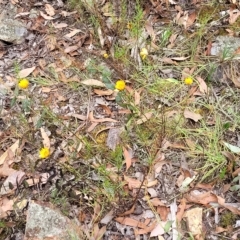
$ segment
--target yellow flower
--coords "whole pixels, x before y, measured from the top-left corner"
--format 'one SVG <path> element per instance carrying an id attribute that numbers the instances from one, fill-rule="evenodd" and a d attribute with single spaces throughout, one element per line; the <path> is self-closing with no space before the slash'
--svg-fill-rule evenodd
<path id="1" fill-rule="evenodd" d="M 24 89 L 28 88 L 29 84 L 29 81 L 26 79 L 21 79 L 18 84 L 19 88 Z"/>
<path id="2" fill-rule="evenodd" d="M 133 23 L 129 22 L 127 24 L 127 29 L 130 29 L 128 30 L 132 29 L 132 24 Z"/>
<path id="3" fill-rule="evenodd" d="M 125 89 L 125 87 L 126 85 L 124 80 L 118 80 L 115 85 L 115 89 L 120 90 L 120 91 Z"/>
<path id="4" fill-rule="evenodd" d="M 184 79 L 184 83 L 187 85 L 191 85 L 193 82 L 193 78 L 192 77 L 188 77 Z"/>
<path id="5" fill-rule="evenodd" d="M 140 56 L 142 59 L 143 61 L 148 55 L 148 50 L 146 48 L 142 48 L 140 52 Z"/>
<path id="6" fill-rule="evenodd" d="M 39 157 L 42 159 L 49 157 L 50 153 L 50 152 L 49 148 L 43 147 L 45 148 L 42 148 L 39 152 Z"/>
<path id="7" fill-rule="evenodd" d="M 104 52 L 103 57 L 107 59 L 108 57 L 109 59 L 109 56 L 106 52 L 105 54 Z"/>

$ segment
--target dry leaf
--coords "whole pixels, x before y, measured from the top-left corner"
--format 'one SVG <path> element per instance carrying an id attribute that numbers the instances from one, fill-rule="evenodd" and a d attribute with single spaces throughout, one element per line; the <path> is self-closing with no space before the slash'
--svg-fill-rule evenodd
<path id="1" fill-rule="evenodd" d="M 66 53 L 70 53 L 75 51 L 80 48 L 79 47 L 78 45 L 72 45 L 74 46 L 70 46 L 66 48 L 65 48 L 64 52 Z"/>
<path id="2" fill-rule="evenodd" d="M 152 237 L 156 237 L 164 234 L 165 232 L 164 227 L 166 224 L 166 222 L 164 222 L 160 221 L 162 222 L 158 223 L 156 227 L 151 231 L 150 238 Z"/>
<path id="3" fill-rule="evenodd" d="M 170 211 L 168 207 L 164 206 L 158 206 L 157 208 L 157 212 L 160 216 L 161 220 L 165 222 L 166 221 L 168 220 L 168 215 Z"/>
<path id="4" fill-rule="evenodd" d="M 211 202 L 217 202 L 217 198 L 216 195 L 215 195 L 210 192 L 201 193 L 198 191 L 195 190 L 186 195 L 186 199 L 188 202 L 192 202 L 205 205 L 209 204 Z"/>
<path id="5" fill-rule="evenodd" d="M 111 115 L 112 114 L 111 110 L 108 106 L 101 104 L 99 104 L 99 108 L 100 106 L 104 111 L 106 114 L 107 115 Z"/>
<path id="6" fill-rule="evenodd" d="M 150 199 L 150 201 L 151 202 L 153 206 L 165 206 L 165 204 L 158 198 L 154 198 Z"/>
<path id="7" fill-rule="evenodd" d="M 17 140 L 14 144 L 5 151 L 0 157 L 0 165 L 2 165 L 7 159 L 9 155 L 9 151 L 11 151 L 11 154 L 12 152 L 15 157 L 16 151 L 19 147 L 19 140 Z"/>
<path id="8" fill-rule="evenodd" d="M 230 9 L 229 12 L 229 17 L 230 15 L 229 20 L 229 24 L 231 24 L 235 23 L 238 18 L 240 15 L 240 11 L 237 9 Z"/>
<path id="9" fill-rule="evenodd" d="M 190 27 L 195 21 L 197 16 L 196 12 L 195 11 L 193 12 L 189 15 L 188 16 L 187 23 L 186 24 L 186 28 Z"/>
<path id="10" fill-rule="evenodd" d="M 24 78 L 28 76 L 34 71 L 36 67 L 35 66 L 33 67 L 24 69 L 19 72 L 18 75 L 19 78 Z"/>
<path id="11" fill-rule="evenodd" d="M 139 230 L 135 228 L 134 231 L 135 235 L 146 234 L 152 231 L 156 226 L 156 222 L 154 222 L 154 223 L 150 225 L 150 226 L 143 229 L 139 229 Z M 157 238 L 160 240 L 159 237 Z"/>
<path id="12" fill-rule="evenodd" d="M 187 118 L 191 119 L 196 122 L 198 122 L 201 118 L 202 120 L 202 116 L 199 114 L 192 112 L 188 110 L 185 110 L 184 113 L 184 117 Z"/>
<path id="13" fill-rule="evenodd" d="M 129 189 L 132 190 L 134 188 L 140 188 L 141 184 L 141 182 L 139 180 L 128 177 L 129 176 L 124 175 L 124 179 L 128 184 Z"/>
<path id="14" fill-rule="evenodd" d="M 56 36 L 52 35 L 50 35 L 46 37 L 46 45 L 49 50 L 52 51 L 55 49 L 57 43 Z"/>
<path id="15" fill-rule="evenodd" d="M 6 197 L 2 199 L 0 199 L 0 218 L 4 218 L 7 217 L 8 213 L 7 215 L 7 212 L 13 210 L 13 206 L 14 202 L 13 200 L 10 200 Z"/>
<path id="16" fill-rule="evenodd" d="M 171 57 L 172 60 L 181 61 L 183 61 L 189 58 L 190 58 L 190 56 L 188 57 Z"/>
<path id="17" fill-rule="evenodd" d="M 16 187 L 20 185 L 22 181 L 24 176 L 25 176 L 25 173 L 21 171 L 15 171 L 11 174 L 10 174 L 4 182 L 1 188 L 0 192 L 0 196 L 11 193 L 13 191 L 17 188 Z"/>
<path id="18" fill-rule="evenodd" d="M 139 105 L 140 103 L 140 98 L 141 100 L 140 94 L 140 90 L 139 92 L 135 91 L 134 90 L 134 95 L 135 105 Z"/>
<path id="19" fill-rule="evenodd" d="M 132 149 L 126 149 L 124 146 L 123 149 L 123 153 L 126 164 L 126 171 L 129 169 L 132 163 L 132 159 L 133 155 L 132 157 L 133 154 Z"/>
<path id="20" fill-rule="evenodd" d="M 94 79 L 88 79 L 81 81 L 81 83 L 88 86 L 92 86 L 105 87 L 105 84 L 102 82 L 98 80 Z"/>
<path id="21" fill-rule="evenodd" d="M 114 219 L 116 220 L 116 221 L 124 225 L 128 225 L 129 226 L 142 228 L 144 229 L 148 227 L 143 223 L 131 218 L 125 217 L 127 218 L 122 217 L 118 217 Z"/>
<path id="22" fill-rule="evenodd" d="M 240 203 L 225 203 L 225 199 L 221 197 L 217 196 L 218 203 L 222 206 L 226 208 L 232 212 L 232 213 L 240 215 L 239 204 Z"/>
<path id="23" fill-rule="evenodd" d="M 109 118 L 95 119 L 93 116 L 93 112 L 90 112 L 89 115 L 89 120 L 94 123 L 110 122 L 117 122 L 119 121 Z"/>
<path id="24" fill-rule="evenodd" d="M 63 36 L 69 38 L 70 38 L 74 36 L 78 33 L 82 31 L 79 29 L 75 29 L 73 30 L 69 33 Z"/>
<path id="25" fill-rule="evenodd" d="M 121 214 L 119 214 L 117 215 L 121 217 L 129 215 L 133 213 L 135 209 L 135 204 L 131 207 L 132 208 L 128 210 Z"/>
<path id="26" fill-rule="evenodd" d="M 178 205 L 178 210 L 176 218 L 178 222 L 179 223 L 180 223 L 184 214 L 184 212 L 186 208 L 186 199 L 184 198 L 182 198 L 179 207 Z"/>
<path id="27" fill-rule="evenodd" d="M 45 4 L 45 9 L 46 13 L 50 16 L 54 16 L 55 15 L 55 11 L 53 7 L 49 4 Z"/>
<path id="28" fill-rule="evenodd" d="M 145 23 L 145 27 L 147 32 L 150 36 L 153 42 L 155 42 L 156 36 L 155 32 L 154 31 L 153 27 L 150 21 L 146 21 Z"/>
<path id="29" fill-rule="evenodd" d="M 200 92 L 206 94 L 209 92 L 208 89 L 208 88 L 204 80 L 200 77 L 196 77 L 197 82 L 198 80 L 199 88 Z"/>
<path id="30" fill-rule="evenodd" d="M 46 20 L 53 20 L 54 18 L 45 14 L 41 11 L 40 10 L 40 15 Z"/>
<path id="31" fill-rule="evenodd" d="M 112 95 L 114 91 L 110 89 L 107 90 L 95 89 L 93 90 L 95 94 L 102 96 L 107 96 Z"/>
<path id="32" fill-rule="evenodd" d="M 114 211 L 112 210 L 109 212 L 108 212 L 100 222 L 102 224 L 103 224 L 107 225 L 114 217 Z"/>
<path id="33" fill-rule="evenodd" d="M 59 29 L 67 27 L 69 25 L 66 23 L 61 22 L 63 23 L 53 24 L 53 26 L 57 29 Z"/>
<path id="34" fill-rule="evenodd" d="M 87 117 L 83 115 L 72 113 L 71 116 L 81 120 L 83 121 L 87 120 Z"/>
<path id="35" fill-rule="evenodd" d="M 173 61 L 172 59 L 167 57 L 162 57 L 164 58 L 159 59 L 159 61 L 170 64 L 177 65 L 178 65 L 177 62 Z"/>
<path id="36" fill-rule="evenodd" d="M 51 144 L 50 141 L 49 137 L 48 136 L 43 127 L 40 128 L 41 132 L 41 135 L 43 139 L 43 146 L 49 149 L 50 149 Z"/>
<path id="37" fill-rule="evenodd" d="M 101 28 L 99 26 L 97 30 L 99 38 L 101 46 L 102 48 L 104 46 L 104 42 L 105 42 L 102 32 Z"/>
<path id="38" fill-rule="evenodd" d="M 156 174 L 160 173 L 162 168 L 165 164 L 170 163 L 167 161 L 162 160 L 158 161 L 154 166 L 154 169 Z"/>
<path id="39" fill-rule="evenodd" d="M 149 112 L 147 113 L 146 113 L 142 115 L 141 114 L 139 121 L 138 119 L 136 123 L 138 124 L 138 125 L 143 123 L 150 119 L 152 116 L 153 112 Z"/>
<path id="40" fill-rule="evenodd" d="M 94 236 L 96 237 L 93 239 L 102 239 L 103 236 L 106 231 L 106 226 L 103 226 L 99 231 L 98 229 L 98 233 L 97 231 Z"/>

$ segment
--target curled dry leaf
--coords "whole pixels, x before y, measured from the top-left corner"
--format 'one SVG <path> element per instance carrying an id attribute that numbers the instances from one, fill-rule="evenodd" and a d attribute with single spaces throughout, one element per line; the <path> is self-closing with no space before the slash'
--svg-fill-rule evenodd
<path id="1" fill-rule="evenodd" d="M 209 92 L 207 85 L 204 80 L 200 77 L 196 77 L 196 81 L 197 80 L 199 85 L 199 89 L 201 93 L 206 94 Z"/>
<path id="2" fill-rule="evenodd" d="M 94 79 L 88 79 L 81 81 L 81 83 L 88 86 L 92 86 L 105 87 L 105 84 L 102 82 L 98 80 Z"/>
<path id="3" fill-rule="evenodd" d="M 132 163 L 133 153 L 132 149 L 126 149 L 124 146 L 123 148 L 123 153 L 126 164 L 126 171 L 129 169 Z"/>
<path id="4" fill-rule="evenodd" d="M 192 112 L 188 110 L 185 110 L 184 113 L 184 117 L 187 118 L 191 119 L 196 122 L 198 122 L 201 118 L 202 120 L 202 116 L 199 114 Z"/>
<path id="5" fill-rule="evenodd" d="M 33 67 L 24 69 L 19 72 L 18 75 L 19 78 L 24 78 L 28 76 L 35 70 L 36 66 Z"/>
<path id="6" fill-rule="evenodd" d="M 112 95 L 114 91 L 110 89 L 107 90 L 95 89 L 93 90 L 95 94 L 102 96 L 108 96 Z"/>
<path id="7" fill-rule="evenodd" d="M 137 92 L 139 91 L 134 91 L 134 95 L 135 105 L 139 105 L 140 104 L 141 96 L 140 97 L 141 91 Z"/>
<path id="8" fill-rule="evenodd" d="M 128 225 L 129 226 L 142 228 L 144 229 L 148 227 L 144 224 L 145 223 L 140 222 L 137 220 L 127 217 L 119 217 L 115 218 L 116 221 L 124 225 Z"/>
<path id="9" fill-rule="evenodd" d="M 9 159 L 7 159 L 9 156 L 9 151 L 11 151 L 11 154 L 12 152 L 15 157 L 16 152 L 19 147 L 19 140 L 17 140 L 14 144 L 5 151 L 0 157 L 0 165 L 2 164 L 7 160 Z"/>
<path id="10" fill-rule="evenodd" d="M 54 16 L 55 14 L 55 9 L 49 4 L 45 4 L 45 9 L 46 13 L 50 16 Z"/>
<path id="11" fill-rule="evenodd" d="M 50 144 L 51 146 L 50 141 L 50 140 L 46 132 L 43 127 L 40 128 L 41 132 L 41 135 L 43 139 L 43 146 L 49 149 L 50 149 Z"/>
<path id="12" fill-rule="evenodd" d="M 69 33 L 65 35 L 63 35 L 65 36 L 63 37 L 70 38 L 74 36 L 78 33 L 82 31 L 79 29 L 75 29 L 73 30 Z"/>
<path id="13" fill-rule="evenodd" d="M 70 53 L 75 51 L 80 47 L 76 45 L 72 45 L 74 46 L 70 46 L 66 48 L 65 48 L 64 52 L 66 53 Z"/>
<path id="14" fill-rule="evenodd" d="M 110 122 L 117 122 L 119 121 L 109 118 L 95 119 L 93 115 L 93 112 L 90 112 L 89 115 L 89 120 L 94 123 Z"/>
<path id="15" fill-rule="evenodd" d="M 178 222 L 179 223 L 180 223 L 184 214 L 184 212 L 186 208 L 186 199 L 184 198 L 182 198 L 180 202 L 180 205 L 178 207 L 178 211 L 176 217 L 176 218 Z"/>

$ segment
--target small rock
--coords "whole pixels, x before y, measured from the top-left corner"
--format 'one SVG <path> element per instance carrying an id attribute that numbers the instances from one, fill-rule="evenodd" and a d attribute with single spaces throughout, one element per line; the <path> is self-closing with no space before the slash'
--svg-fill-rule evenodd
<path id="1" fill-rule="evenodd" d="M 212 45 L 211 51 L 211 55 L 217 56 L 221 56 L 227 58 L 225 57 L 230 57 L 240 46 L 240 39 L 236 37 L 228 36 L 217 36 L 215 41 Z"/>
<path id="2" fill-rule="evenodd" d="M 45 239 L 60 240 L 69 240 L 74 239 L 79 240 L 84 239 L 84 235 L 78 226 L 69 219 L 63 215 L 49 203 L 31 201 L 29 205 L 29 209 L 28 210 L 26 227 L 24 240 L 41 240 Z"/>
<path id="3" fill-rule="evenodd" d="M 8 16 L 12 16 L 5 10 L 0 14 L 0 40 L 2 40 L 11 43 L 16 43 L 18 44 L 24 41 L 24 37 L 26 36 L 28 31 L 27 30 L 24 24 L 19 21 L 12 18 L 8 18 Z"/>

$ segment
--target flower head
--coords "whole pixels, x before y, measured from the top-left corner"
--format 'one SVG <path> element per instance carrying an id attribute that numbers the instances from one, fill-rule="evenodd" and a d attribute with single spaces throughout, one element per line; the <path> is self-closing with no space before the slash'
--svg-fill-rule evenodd
<path id="1" fill-rule="evenodd" d="M 124 80 L 118 80 L 115 85 L 115 89 L 120 90 L 120 91 L 125 89 L 125 87 L 126 85 Z"/>
<path id="2" fill-rule="evenodd" d="M 193 82 L 193 78 L 192 77 L 188 77 L 184 79 L 184 83 L 187 85 L 191 85 Z"/>
<path id="3" fill-rule="evenodd" d="M 50 153 L 50 152 L 49 148 L 43 147 L 45 148 L 42 148 L 39 152 L 39 157 L 42 159 L 49 157 Z"/>
<path id="4" fill-rule="evenodd" d="M 146 48 L 142 48 L 140 52 L 140 56 L 142 59 L 142 60 L 146 59 L 146 58 L 148 55 L 148 50 Z"/>
<path id="5" fill-rule="evenodd" d="M 104 53 L 103 56 L 105 59 L 109 58 L 109 55 L 106 53 Z"/>
<path id="6" fill-rule="evenodd" d="M 18 84 L 19 88 L 23 89 L 27 89 L 29 85 L 29 81 L 26 79 L 21 79 Z"/>
<path id="7" fill-rule="evenodd" d="M 132 24 L 133 23 L 129 22 L 127 24 L 127 29 L 131 30 L 132 28 Z"/>

